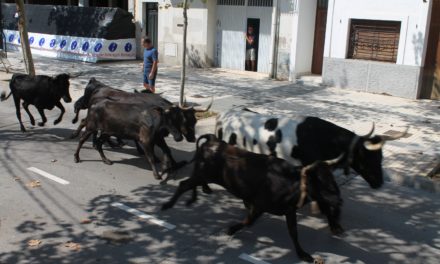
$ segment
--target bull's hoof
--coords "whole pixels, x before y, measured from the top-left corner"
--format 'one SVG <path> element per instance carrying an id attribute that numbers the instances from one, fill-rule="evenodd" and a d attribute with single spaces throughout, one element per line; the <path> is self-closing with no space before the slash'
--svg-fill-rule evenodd
<path id="1" fill-rule="evenodd" d="M 155 179 L 158 180 L 162 180 L 162 177 L 160 175 L 154 174 Z"/>
<path id="2" fill-rule="evenodd" d="M 30 122 L 32 126 L 35 126 L 35 120 L 33 119 L 31 119 Z"/>
<path id="3" fill-rule="evenodd" d="M 226 230 L 226 234 L 230 236 L 234 235 L 236 233 L 244 227 L 242 223 L 238 223 L 240 224 L 236 224 L 231 226 Z"/>
<path id="4" fill-rule="evenodd" d="M 74 162 L 76 163 L 80 163 L 81 161 L 79 157 L 77 156 L 74 157 Z"/>
<path id="5" fill-rule="evenodd" d="M 78 120 L 78 118 L 74 118 L 72 121 L 72 124 L 75 124 Z"/>
<path id="6" fill-rule="evenodd" d="M 104 163 L 108 165 L 113 165 L 113 162 L 111 160 L 105 159 L 107 160 L 103 160 Z"/>
<path id="7" fill-rule="evenodd" d="M 162 212 L 163 211 L 167 210 L 173 207 L 173 203 L 169 202 L 168 202 L 164 204 L 163 204 L 161 208 Z"/>
<path id="8" fill-rule="evenodd" d="M 46 124 L 44 122 L 38 122 L 38 126 L 42 127 Z"/>
<path id="9" fill-rule="evenodd" d="M 207 185 L 202 185 L 202 190 L 205 194 L 209 194 L 213 193 L 212 189 Z"/>
<path id="10" fill-rule="evenodd" d="M 305 252 L 300 255 L 299 256 L 300 259 L 306 262 L 310 263 L 314 263 L 315 259 L 310 255 L 307 253 Z"/>
<path id="11" fill-rule="evenodd" d="M 197 200 L 195 199 L 191 199 L 193 198 L 189 199 L 188 199 L 185 204 L 188 208 L 190 206 Z"/>
<path id="12" fill-rule="evenodd" d="M 331 227 L 330 228 L 333 235 L 340 236 L 344 233 L 344 229 L 339 225 Z"/>
<path id="13" fill-rule="evenodd" d="M 57 119 L 54 121 L 54 125 L 56 125 L 61 122 L 61 119 Z"/>
<path id="14" fill-rule="evenodd" d="M 20 127 L 21 131 L 21 132 L 25 133 L 26 131 L 25 127 L 23 126 Z"/>

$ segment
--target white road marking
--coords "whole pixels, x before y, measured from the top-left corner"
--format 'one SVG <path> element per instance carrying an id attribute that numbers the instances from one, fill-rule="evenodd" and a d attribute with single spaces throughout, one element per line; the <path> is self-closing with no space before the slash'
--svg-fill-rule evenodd
<path id="1" fill-rule="evenodd" d="M 170 230 L 174 229 L 176 226 L 159 219 L 151 215 L 146 214 L 136 209 L 132 208 L 129 207 L 121 203 L 116 202 L 111 204 L 113 206 L 123 210 L 139 217 L 140 218 L 145 219 L 152 223 L 166 228 Z"/>
<path id="2" fill-rule="evenodd" d="M 69 184 L 69 182 L 65 180 L 53 175 L 39 169 L 34 167 L 29 167 L 27 169 L 40 175 L 47 178 L 59 183 L 65 185 Z"/>
<path id="3" fill-rule="evenodd" d="M 244 253 L 242 253 L 239 257 L 240 259 L 256 264 L 270 264 L 270 263 L 260 259 Z"/>

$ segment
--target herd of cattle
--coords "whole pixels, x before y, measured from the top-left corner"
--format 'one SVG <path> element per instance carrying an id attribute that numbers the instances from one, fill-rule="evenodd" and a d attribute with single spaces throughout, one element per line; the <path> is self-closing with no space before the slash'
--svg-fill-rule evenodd
<path id="1" fill-rule="evenodd" d="M 203 193 L 211 193 L 210 183 L 218 184 L 243 201 L 247 211 L 247 218 L 227 230 L 230 235 L 245 227 L 250 226 L 265 212 L 277 215 L 285 215 L 288 229 L 299 258 L 310 263 L 316 260 L 302 249 L 298 241 L 296 211 L 307 203 L 313 202 L 327 218 L 332 233 L 338 235 L 344 231 L 339 222 L 342 201 L 340 192 L 333 175 L 334 169 L 343 168 L 346 174 L 352 169 L 363 177 L 373 189 L 379 188 L 383 184 L 382 159 L 382 147 L 387 140 L 394 140 L 404 136 L 406 131 L 392 137 L 383 135 L 373 135 L 375 124 L 367 135 L 361 136 L 334 124 L 316 117 L 307 117 L 301 120 L 263 115 L 247 109 L 233 110 L 218 115 L 214 134 L 203 135 L 195 139 L 196 112 L 209 110 L 213 102 L 205 109 L 177 106 L 157 94 L 128 92 L 112 88 L 91 77 L 82 95 L 74 105 L 75 117 L 72 122 L 77 123 L 80 110 L 87 109 L 87 117 L 81 120 L 78 128 L 72 135 L 72 139 L 81 135 L 74 156 L 75 162 L 80 162 L 79 151 L 91 135 L 95 146 L 105 164 L 113 164 L 104 154 L 102 146 L 107 142 L 110 146 L 122 145 L 124 139 L 134 141 L 140 154 L 144 154 L 156 179 L 162 179 L 163 174 L 168 174 L 167 180 L 172 172 L 189 163 L 194 163 L 193 173 L 188 179 L 181 181 L 173 197 L 162 206 L 163 210 L 170 209 L 184 192 L 192 191 L 192 196 L 185 204 L 190 205 L 197 200 L 197 187 L 201 185 Z M 69 92 L 69 74 L 62 74 L 52 77 L 42 75 L 33 77 L 22 74 L 14 74 L 10 82 L 10 94 L 1 93 L 1 102 L 13 96 L 21 131 L 26 131 L 21 119 L 20 102 L 29 116 L 31 124 L 35 126 L 35 121 L 27 106 L 35 105 L 43 120 L 37 124 L 42 127 L 47 121 L 43 110 L 58 107 L 62 112 L 53 124 L 59 124 L 65 111 L 60 98 L 67 103 L 72 101 Z M 196 142 L 195 156 L 189 161 L 176 162 L 165 140 L 170 133 L 177 143 L 185 138 L 188 142 Z M 155 165 L 160 161 L 153 151 L 156 145 L 163 151 L 162 169 L 158 170 Z M 111 137 L 117 138 L 117 142 L 112 141 Z"/>

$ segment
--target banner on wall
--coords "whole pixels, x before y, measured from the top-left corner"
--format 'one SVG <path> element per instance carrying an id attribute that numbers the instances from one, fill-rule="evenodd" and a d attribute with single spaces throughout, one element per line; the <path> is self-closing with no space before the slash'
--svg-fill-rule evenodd
<path id="1" fill-rule="evenodd" d="M 136 50 L 135 27 L 131 13 L 118 8 L 106 8 L 39 5 L 25 5 L 26 10 L 29 41 L 33 55 L 34 54 L 55 58 L 95 62 L 109 60 L 129 60 L 136 59 Z M 21 50 L 20 36 L 17 27 L 16 9 L 14 4 L 1 4 L 1 12 L 3 23 L 3 32 L 8 50 Z"/>
<path id="2" fill-rule="evenodd" d="M 95 38 L 90 38 L 67 36 L 60 36 L 29 32 L 29 41 L 32 53 L 43 56 L 62 59 L 77 60 L 87 62 L 94 62 L 110 60 L 131 60 L 136 59 L 136 51 L 135 47 L 136 43 L 136 39 L 124 39 L 110 40 Z M 10 50 L 21 50 L 20 36 L 18 31 L 12 30 L 3 30 L 6 39 L 7 49 Z"/>

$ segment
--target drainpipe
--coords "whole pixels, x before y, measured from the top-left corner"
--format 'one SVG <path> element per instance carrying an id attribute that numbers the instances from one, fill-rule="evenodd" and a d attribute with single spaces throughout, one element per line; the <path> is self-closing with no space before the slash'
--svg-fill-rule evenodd
<path id="1" fill-rule="evenodd" d="M 269 78 L 276 78 L 276 55 L 277 45 L 276 41 L 279 29 L 278 20 L 278 0 L 274 0 L 273 3 L 272 17 L 272 21 L 271 32 L 272 32 L 271 37 L 271 49 L 269 67 L 270 71 L 269 74 Z"/>

